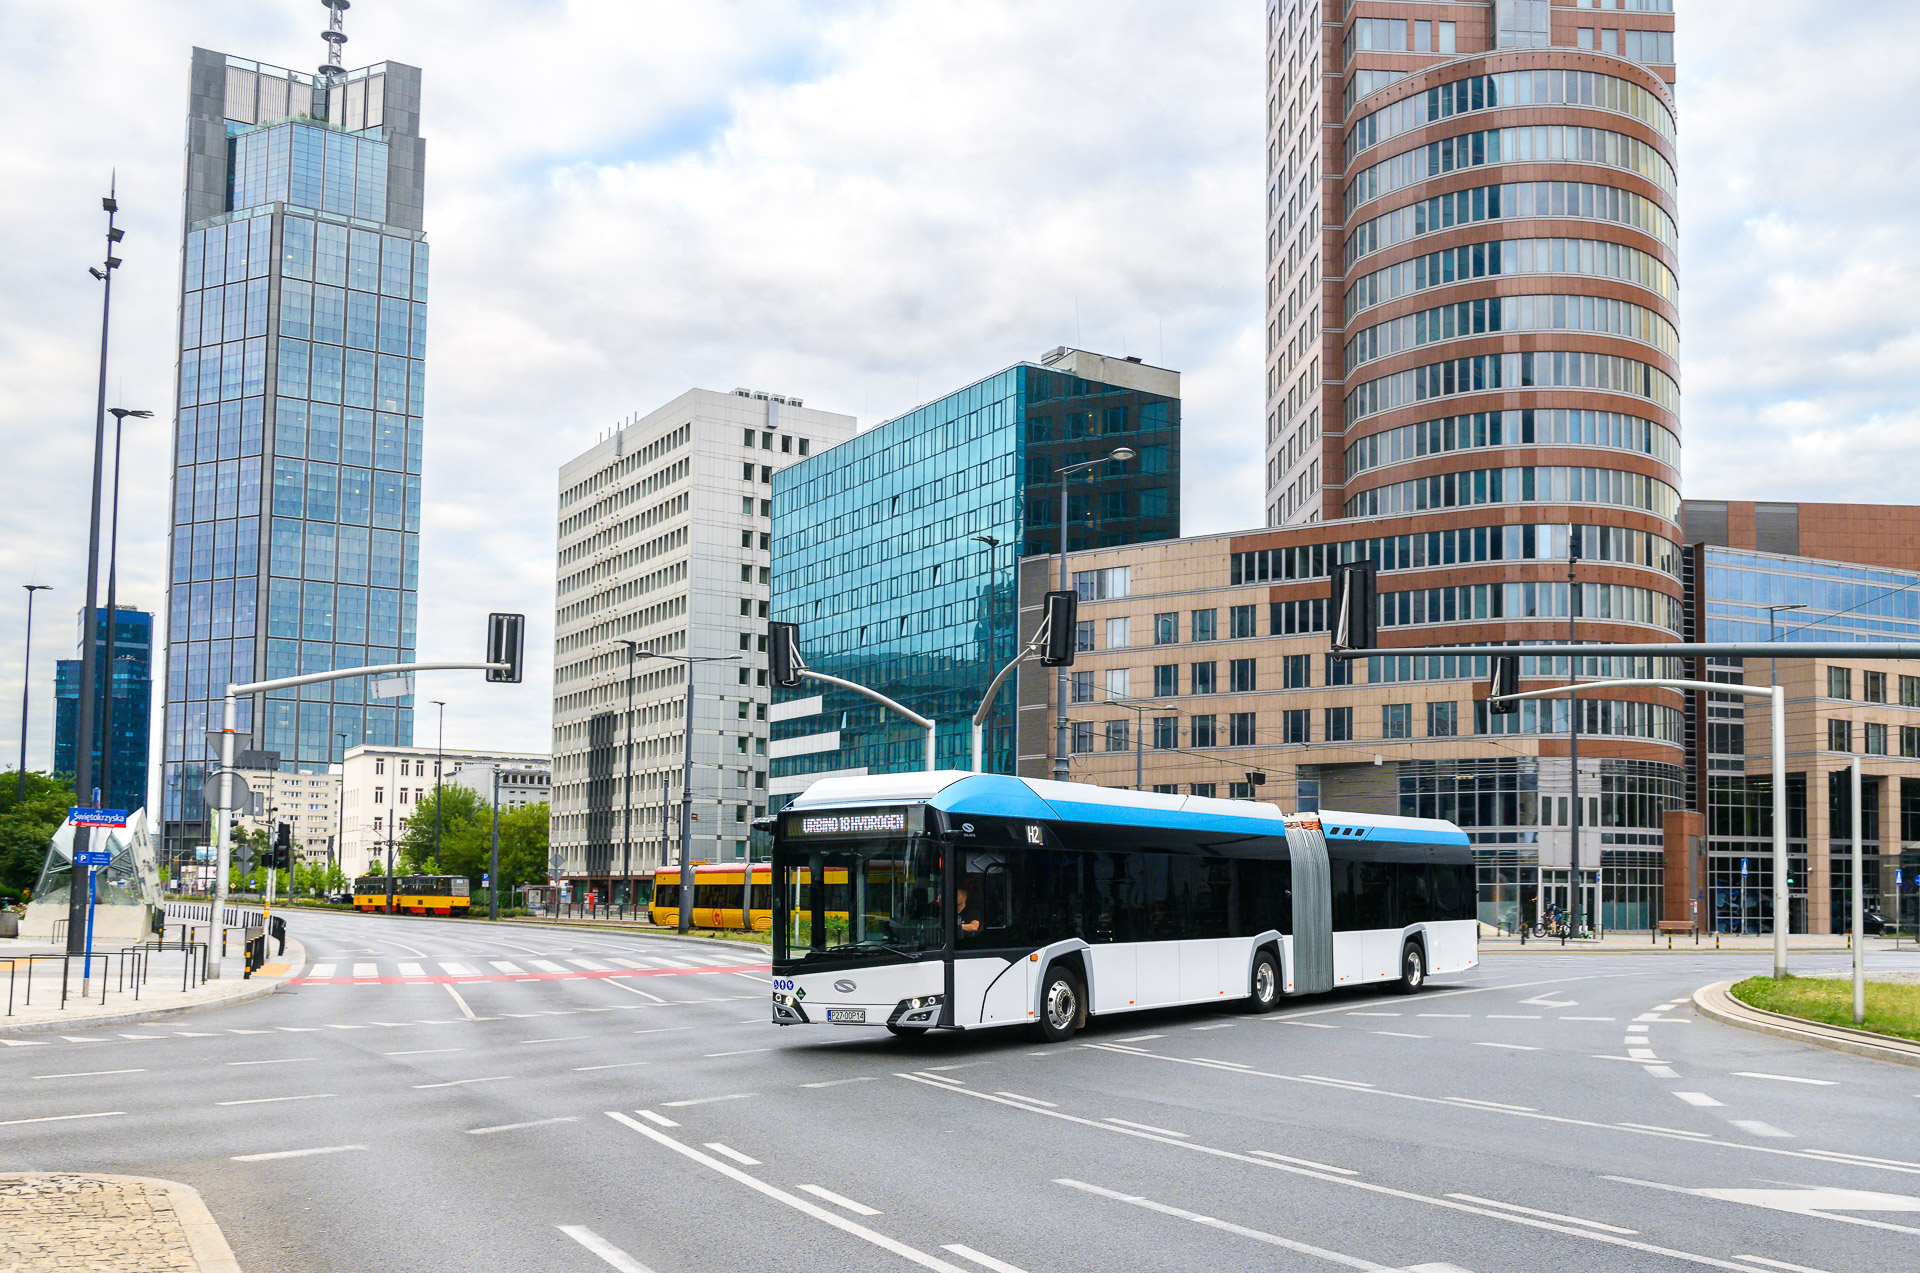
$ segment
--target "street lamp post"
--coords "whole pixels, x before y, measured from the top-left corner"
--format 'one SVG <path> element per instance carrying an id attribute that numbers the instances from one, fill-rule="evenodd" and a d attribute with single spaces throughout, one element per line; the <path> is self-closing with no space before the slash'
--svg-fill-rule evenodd
<path id="1" fill-rule="evenodd" d="M 686 664 L 684 723 L 679 866 L 679 899 L 678 932 L 688 934 L 692 925 L 693 895 L 693 872 L 691 860 L 692 779 L 694 716 L 693 670 L 697 663 L 737 660 L 738 656 L 687 656 L 663 654 L 648 650 L 639 650 L 638 657 L 662 658 Z"/>
<path id="2" fill-rule="evenodd" d="M 1095 469 L 1103 463 L 1129 461 L 1136 453 L 1134 449 L 1124 445 L 1115 448 L 1106 456 L 1065 466 L 1055 470 L 1055 476 L 1060 479 L 1060 535 L 1058 561 L 1058 589 L 1064 591 L 1069 590 L 1071 583 L 1068 572 L 1068 538 L 1069 478 L 1074 474 Z M 1054 781 L 1068 782 L 1068 761 L 1069 727 L 1067 714 L 1068 672 L 1063 665 L 1056 675 L 1056 743 L 1053 771 Z"/>
<path id="3" fill-rule="evenodd" d="M 34 593 L 40 590 L 50 590 L 50 585 L 27 584 L 23 586 L 27 593 L 27 607 L 25 649 L 23 663 L 23 682 L 20 751 L 16 796 L 17 800 L 24 800 L 26 791 L 26 759 L 31 677 L 31 636 Z"/>
<path id="4" fill-rule="evenodd" d="M 1109 696 L 1104 701 L 1134 712 L 1136 718 L 1134 728 L 1134 748 L 1136 763 L 1136 772 L 1135 791 L 1143 791 L 1144 712 L 1164 706 L 1154 702 L 1146 702 Z"/>
<path id="5" fill-rule="evenodd" d="M 631 899 L 632 889 L 631 866 L 631 828 L 633 793 L 633 743 L 632 734 L 634 723 L 633 697 L 634 687 L 634 664 L 638 651 L 638 643 L 630 639 L 621 639 L 618 643 L 627 647 L 626 706 L 622 735 L 625 767 L 623 806 L 623 908 Z"/>
<path id="6" fill-rule="evenodd" d="M 120 488 L 123 425 L 126 418 L 152 419 L 153 411 L 116 407 L 108 409 L 115 419 L 113 471 L 108 555 L 109 559 L 106 605 L 106 636 L 104 658 L 101 758 L 99 785 L 105 792 L 109 804 L 114 803 L 111 782 L 113 736 L 115 649 L 117 629 L 117 529 Z"/>
<path id="7" fill-rule="evenodd" d="M 988 558 L 986 616 L 986 667 L 995 667 L 997 657 L 995 644 L 997 609 L 993 571 L 996 553 L 1002 541 L 992 535 L 980 534 L 971 537 L 973 541 L 986 545 Z"/>
<path id="8" fill-rule="evenodd" d="M 334 849 L 338 851 L 338 859 L 344 872 L 344 798 L 345 756 L 347 733 L 339 732 L 334 735 L 340 744 L 340 779 L 337 790 L 336 828 L 332 840 L 333 847 L 329 854 L 329 875 L 333 866 L 335 855 Z M 330 888 L 332 882 L 329 878 L 328 883 Z"/>
<path id="9" fill-rule="evenodd" d="M 1778 612 L 1808 609 L 1808 603 L 1767 604 L 1769 624 L 1769 644 L 1775 643 L 1778 639 L 1776 617 Z M 1790 928 L 1790 896 L 1788 896 L 1788 913 L 1776 912 L 1772 920 L 1776 928 L 1786 924 Z M 1778 687 L 1777 654 L 1770 654 L 1770 668 L 1769 685 Z M 1745 901 L 1745 886 L 1742 882 L 1742 907 L 1744 915 Z M 1858 833 L 1856 829 L 1856 843 Z"/>
<path id="10" fill-rule="evenodd" d="M 1570 803 L 1571 807 L 1570 834 L 1571 919 L 1569 927 L 1576 938 L 1581 934 L 1585 903 L 1581 866 L 1581 848 L 1580 837 L 1582 822 L 1579 764 L 1579 746 L 1581 705 L 1576 692 L 1568 698 L 1569 731 Z M 1576 570 L 1580 557 L 1580 532 L 1578 527 L 1570 527 L 1567 577 L 1569 586 L 1568 623 L 1568 645 L 1576 644 L 1575 624 L 1579 598 Z M 1569 655 L 1568 687 L 1577 686 L 1578 654 Z"/>
<path id="11" fill-rule="evenodd" d="M 441 853 L 441 843 L 443 819 L 441 806 L 443 793 L 442 772 L 444 765 L 444 710 L 446 703 L 442 700 L 430 700 L 438 709 L 438 733 L 436 753 L 436 763 L 434 856 L 437 863 Z"/>

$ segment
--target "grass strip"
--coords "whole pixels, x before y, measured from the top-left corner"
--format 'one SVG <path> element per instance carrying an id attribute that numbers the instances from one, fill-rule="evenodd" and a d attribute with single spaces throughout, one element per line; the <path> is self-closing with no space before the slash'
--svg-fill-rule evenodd
<path id="1" fill-rule="evenodd" d="M 1730 989 L 1731 996 L 1752 1007 L 1830 1025 L 1854 1028 L 1920 1042 L 1920 985 L 1870 982 L 1866 983 L 1866 1014 L 1864 1023 L 1857 1028 L 1852 1018 L 1852 980 L 1788 976 L 1784 981 L 1761 975 L 1736 983 Z"/>

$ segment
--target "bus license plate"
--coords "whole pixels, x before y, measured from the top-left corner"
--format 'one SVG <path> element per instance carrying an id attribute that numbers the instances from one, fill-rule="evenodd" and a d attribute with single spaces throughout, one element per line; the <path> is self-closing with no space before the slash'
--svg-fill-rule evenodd
<path id="1" fill-rule="evenodd" d="M 864 1024 L 866 1020 L 866 1012 L 864 1008 L 829 1008 L 827 1012 L 827 1021 L 834 1022 L 860 1024 Z"/>

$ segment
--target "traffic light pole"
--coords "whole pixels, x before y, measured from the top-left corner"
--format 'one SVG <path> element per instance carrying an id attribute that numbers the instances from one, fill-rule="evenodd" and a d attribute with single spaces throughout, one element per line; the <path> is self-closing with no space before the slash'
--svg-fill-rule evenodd
<path id="1" fill-rule="evenodd" d="M 514 672 L 514 662 L 434 662 L 375 665 L 342 669 L 248 683 L 229 683 L 224 693 L 223 722 L 220 734 L 220 799 L 216 814 L 216 865 L 211 917 L 215 938 L 220 934 L 228 892 L 228 874 L 230 866 L 237 703 L 238 696 L 341 679 L 420 671 L 471 670 Z M 219 959 L 209 963 L 208 978 L 219 979 L 223 973 Z"/>
<path id="2" fill-rule="evenodd" d="M 795 669 L 797 676 L 837 686 L 854 692 L 891 709 L 926 731 L 924 746 L 925 769 L 930 772 L 935 769 L 935 721 L 912 710 L 889 697 L 867 687 L 833 676 L 804 669 Z"/>
<path id="3" fill-rule="evenodd" d="M 1020 662 L 1046 647 L 1049 633 L 1049 622 L 1044 620 L 1032 641 L 1001 669 L 984 692 L 981 702 L 973 715 L 971 723 L 971 772 L 978 773 L 983 772 L 983 738 L 985 723 L 990 716 L 998 693 L 1005 680 L 1013 673 Z"/>

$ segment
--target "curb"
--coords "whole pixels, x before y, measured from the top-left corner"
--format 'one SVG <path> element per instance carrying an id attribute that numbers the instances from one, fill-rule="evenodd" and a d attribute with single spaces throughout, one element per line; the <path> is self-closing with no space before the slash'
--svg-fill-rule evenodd
<path id="1" fill-rule="evenodd" d="M 761 942 L 683 935 L 671 930 L 637 927 L 632 925 L 563 920 L 515 919 L 501 921 L 502 925 L 511 924 L 524 927 L 562 929 L 600 933 L 625 933 L 665 940 L 712 946 L 754 948 L 762 946 Z M 771 940 L 764 944 L 770 956 Z"/>
<path id="2" fill-rule="evenodd" d="M 1483 941 L 1480 947 L 1481 955 L 1528 954 L 1596 954 L 1648 956 L 1653 955 L 1731 955 L 1770 956 L 1771 947 L 1715 947 L 1708 945 L 1683 947 L 1677 944 L 1670 950 L 1664 946 L 1643 945 L 1615 946 L 1571 942 L 1562 949 L 1555 939 L 1537 939 L 1523 946 L 1503 938 L 1500 945 L 1490 945 Z M 1789 953 L 1794 956 L 1817 954 L 1850 954 L 1850 946 L 1794 946 Z"/>
<path id="3" fill-rule="evenodd" d="M 9 1174 L 22 1177 L 73 1176 L 118 1184 L 157 1186 L 164 1189 L 180 1225 L 191 1256 L 199 1273 L 243 1273 L 222 1231 L 197 1190 L 181 1182 L 156 1178 L 124 1175 L 65 1172 L 22 1172 Z"/>
<path id="4" fill-rule="evenodd" d="M 1721 1023 L 1870 1058 L 1920 1068 L 1920 1044 L 1846 1027 L 1833 1026 L 1756 1008 L 1735 999 L 1728 993 L 1733 982 L 1723 981 L 1704 986 L 1694 992 L 1693 1003 L 1702 1014 Z"/>
<path id="5" fill-rule="evenodd" d="M 222 1008 L 256 1001 L 276 993 L 303 971 L 307 962 L 304 947 L 289 934 L 288 943 L 291 954 L 288 974 L 283 978 L 249 984 L 232 995 L 204 1002 L 147 1010 L 134 1010 L 109 1014 L 0 1025 L 0 1035 L 44 1033 L 73 1029 L 89 1029 L 154 1021 L 216 1008 Z"/>

